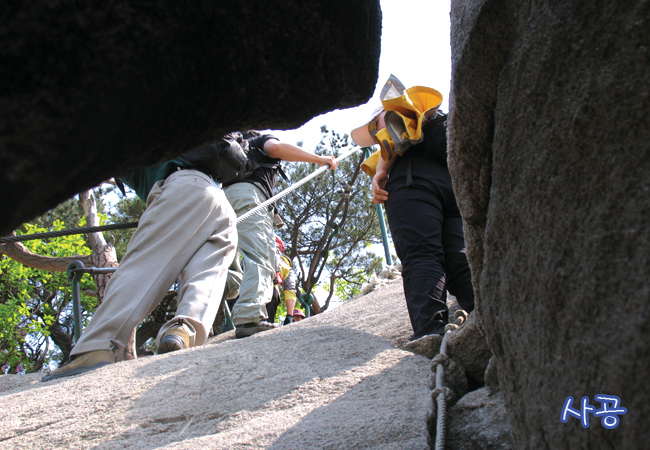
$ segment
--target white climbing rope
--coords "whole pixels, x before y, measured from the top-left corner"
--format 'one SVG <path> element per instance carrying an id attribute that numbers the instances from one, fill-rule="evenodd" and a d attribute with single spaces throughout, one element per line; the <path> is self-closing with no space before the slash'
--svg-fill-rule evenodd
<path id="1" fill-rule="evenodd" d="M 238 224 L 247 219 L 269 205 L 273 203 L 317 176 L 329 169 L 329 164 L 324 166 L 323 166 L 311 174 L 282 191 L 249 211 L 238 217 L 236 223 Z M 353 148 L 336 159 L 338 163 L 359 150 L 358 146 Z"/>
<path id="2" fill-rule="evenodd" d="M 437 412 L 435 450 L 444 450 L 445 444 L 447 403 L 447 399 L 450 394 L 450 389 L 444 386 L 444 366 L 448 363 L 449 359 L 446 353 L 447 338 L 452 331 L 447 331 L 444 335 L 441 344 L 439 354 L 432 359 L 432 366 L 436 365 L 436 383 L 435 388 L 432 393 L 432 397 L 436 397 Z"/>

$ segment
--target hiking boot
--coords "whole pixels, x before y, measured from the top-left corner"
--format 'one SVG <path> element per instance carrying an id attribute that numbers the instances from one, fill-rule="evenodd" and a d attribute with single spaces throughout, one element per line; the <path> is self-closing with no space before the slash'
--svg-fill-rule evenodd
<path id="1" fill-rule="evenodd" d="M 162 354 L 183 349 L 190 347 L 190 332 L 185 324 L 185 320 L 181 318 L 164 333 L 160 341 L 158 348 L 158 354 Z"/>
<path id="2" fill-rule="evenodd" d="M 235 335 L 236 338 L 242 338 L 250 336 L 257 333 L 274 329 L 279 327 L 279 324 L 266 322 L 267 321 L 261 321 L 259 322 L 253 322 L 241 325 L 236 326 L 236 330 Z"/>
<path id="3" fill-rule="evenodd" d="M 112 351 L 106 350 L 99 350 L 97 351 L 92 351 L 76 355 L 67 363 L 43 377 L 41 381 L 44 382 L 60 378 L 77 375 L 91 371 L 98 368 L 115 362 L 115 357 Z"/>

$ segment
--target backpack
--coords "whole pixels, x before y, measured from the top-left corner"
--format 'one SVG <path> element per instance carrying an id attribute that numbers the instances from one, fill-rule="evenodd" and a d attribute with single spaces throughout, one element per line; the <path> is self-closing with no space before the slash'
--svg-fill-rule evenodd
<path id="1" fill-rule="evenodd" d="M 442 94 L 434 89 L 422 86 L 415 86 L 407 89 L 395 76 L 391 75 L 381 91 L 380 98 L 383 108 L 386 112 L 384 118 L 386 128 L 374 132 L 373 138 L 379 145 L 380 149 L 364 161 L 362 168 L 369 176 L 374 177 L 377 163 L 380 157 L 385 161 L 390 161 L 395 157 L 404 155 L 410 148 L 421 143 L 424 139 L 422 128 L 429 112 L 440 107 L 442 100 Z M 446 115 L 445 118 L 435 117 L 432 122 L 443 126 L 446 134 Z M 440 134 L 436 129 L 436 144 L 439 140 Z"/>
<path id="2" fill-rule="evenodd" d="M 176 159 L 168 162 L 181 161 L 184 168 L 198 170 L 214 178 L 221 183 L 237 178 L 246 170 L 248 158 L 236 136 L 229 134 L 212 143 L 198 147 L 183 154 Z M 145 175 L 141 181 L 132 180 L 139 186 L 132 186 L 139 196 L 145 201 L 154 181 L 152 179 L 153 173 L 149 177 Z M 174 169 L 166 163 L 161 165 L 168 173 L 156 173 L 155 175 L 158 179 L 167 177 Z M 123 179 L 115 178 L 115 183 L 125 197 L 126 193 Z M 155 166 L 155 170 L 162 171 L 161 167 Z"/>
<path id="3" fill-rule="evenodd" d="M 447 167 L 447 114 L 438 111 L 438 115 L 425 124 L 423 128 L 424 140 L 424 144 L 421 148 L 421 152 L 445 167 Z M 424 131 L 426 128 L 426 134 Z"/>
<path id="4" fill-rule="evenodd" d="M 254 147 L 251 147 L 248 142 L 241 133 L 237 132 L 232 134 L 235 139 L 240 145 L 246 157 L 245 165 L 242 169 L 238 171 L 237 175 L 226 181 L 222 181 L 222 185 L 225 187 L 236 183 L 246 181 L 259 167 L 275 170 L 288 182 L 288 178 L 282 168 L 280 161 L 275 162 L 271 158 L 267 156 L 260 150 Z"/>
<path id="5" fill-rule="evenodd" d="M 242 176 L 248 169 L 248 159 L 247 154 L 242 147 L 237 135 L 233 134 L 229 134 L 218 140 L 210 144 L 199 147 L 183 154 L 180 158 L 187 168 L 198 170 L 214 177 L 222 184 L 228 183 Z"/>

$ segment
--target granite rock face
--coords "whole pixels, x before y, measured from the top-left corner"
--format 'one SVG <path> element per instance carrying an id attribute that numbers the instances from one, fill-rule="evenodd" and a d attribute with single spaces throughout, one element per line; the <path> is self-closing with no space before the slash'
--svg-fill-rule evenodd
<path id="1" fill-rule="evenodd" d="M 476 385 L 481 385 L 485 384 L 485 371 L 492 354 L 488 347 L 484 336 L 479 326 L 476 318 L 476 314 L 470 314 L 468 319 L 457 332 L 450 334 L 448 339 L 449 355 L 463 365 L 468 375 Z"/>
<path id="2" fill-rule="evenodd" d="M 428 449 L 430 437 L 426 422 L 432 412 L 431 395 L 432 376 L 427 358 L 399 349 L 400 343 L 410 335 L 409 323 L 400 282 L 366 296 L 352 300 L 336 309 L 291 325 L 243 339 L 233 339 L 234 331 L 219 335 L 200 347 L 108 365 L 84 375 L 42 383 L 38 381 L 42 374 L 0 376 L 0 439 L 3 449 L 198 449 L 294 449 L 317 448 Z"/>
<path id="3" fill-rule="evenodd" d="M 650 409 L 650 395 L 644 375 L 650 372 L 650 225 L 650 2 L 644 0 L 589 3 L 573 0 L 552 5 L 538 1 L 452 0 L 452 84 L 449 126 L 449 163 L 464 220 L 470 262 L 476 289 L 478 318 L 498 367 L 498 382 L 510 417 L 515 448 L 558 449 L 650 448 L 650 431 L 645 423 Z M 566 397 L 587 398 L 597 408 L 596 394 L 617 395 L 628 412 L 615 430 L 604 429 L 598 417 L 591 416 L 589 429 L 585 431 L 575 417 L 563 424 L 559 418 Z"/>
<path id="4" fill-rule="evenodd" d="M 493 392 L 488 388 L 484 387 L 467 394 L 449 410 L 449 414 L 446 445 L 445 449 L 452 450 L 508 450 L 513 449 L 509 418 L 500 392 Z"/>
<path id="5" fill-rule="evenodd" d="M 3 69 L 0 96 L 0 230 L 1 236 L 77 193 L 108 179 L 177 155 L 235 129 L 291 129 L 326 111 L 363 104 L 372 96 L 376 82 L 380 49 L 381 13 L 378 0 L 351 2 L 336 0 L 305 2 L 289 0 L 280 3 L 245 0 L 230 2 L 161 0 L 157 2 L 80 2 L 65 1 L 5 4 L 2 11 L 0 65 Z"/>

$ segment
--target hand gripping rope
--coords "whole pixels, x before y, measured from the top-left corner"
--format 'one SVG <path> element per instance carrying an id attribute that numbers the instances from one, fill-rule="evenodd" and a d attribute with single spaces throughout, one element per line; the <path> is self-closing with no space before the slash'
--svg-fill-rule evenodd
<path id="1" fill-rule="evenodd" d="M 97 268 L 95 267 L 85 268 L 82 262 L 78 261 L 72 261 L 67 268 L 68 279 L 73 282 L 73 305 L 75 333 L 75 343 L 81 334 L 81 319 L 79 285 L 79 280 L 84 273 L 96 274 L 97 273 L 113 273 L 118 268 Z M 39 233 L 17 236 L 11 236 L 0 238 L 0 244 L 21 242 L 23 241 L 56 237 L 78 234 L 113 230 L 118 229 L 134 228 L 138 226 L 138 222 L 130 222 L 92 227 L 82 227 L 57 231 Z M 322 173 L 329 169 L 329 165 L 325 165 L 314 172 L 278 194 L 259 205 L 238 218 L 236 223 L 240 223 L 265 207 L 286 195 Z M 346 153 L 340 156 L 337 160 L 339 162 L 356 152 L 357 148 L 353 148 Z"/>
<path id="2" fill-rule="evenodd" d="M 254 208 L 247 212 L 237 218 L 237 224 L 241 223 L 264 208 L 278 200 L 322 173 L 330 168 L 329 164 L 324 166 L 323 166 L 311 174 L 287 188 L 281 192 L 270 198 Z M 339 162 L 356 152 L 359 148 L 353 148 L 336 159 Z"/>

